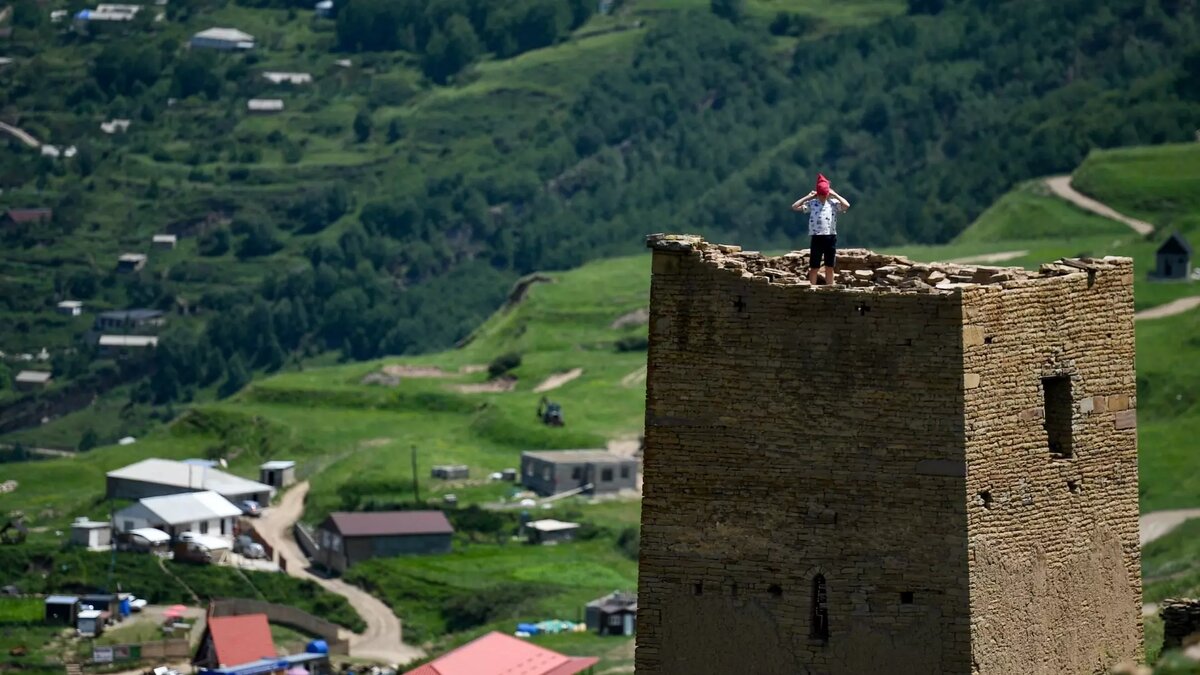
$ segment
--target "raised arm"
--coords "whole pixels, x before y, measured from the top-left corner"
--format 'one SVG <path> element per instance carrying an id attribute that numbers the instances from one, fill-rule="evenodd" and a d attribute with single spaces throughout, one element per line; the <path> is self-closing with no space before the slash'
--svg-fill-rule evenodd
<path id="1" fill-rule="evenodd" d="M 816 191 L 810 191 L 809 193 L 795 202 L 793 204 L 791 208 L 795 211 L 799 211 L 803 209 L 804 205 L 809 201 L 816 197 Z"/>
<path id="2" fill-rule="evenodd" d="M 830 195 L 842 205 L 843 211 L 850 209 L 850 203 L 843 197 L 835 191 L 830 190 Z"/>

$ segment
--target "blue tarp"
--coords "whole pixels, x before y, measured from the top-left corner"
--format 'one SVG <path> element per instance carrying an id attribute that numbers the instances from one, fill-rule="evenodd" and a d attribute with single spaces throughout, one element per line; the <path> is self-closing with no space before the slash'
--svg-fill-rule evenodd
<path id="1" fill-rule="evenodd" d="M 310 641 L 306 647 L 306 652 L 313 654 L 328 654 L 328 643 L 324 640 L 317 639 Z"/>

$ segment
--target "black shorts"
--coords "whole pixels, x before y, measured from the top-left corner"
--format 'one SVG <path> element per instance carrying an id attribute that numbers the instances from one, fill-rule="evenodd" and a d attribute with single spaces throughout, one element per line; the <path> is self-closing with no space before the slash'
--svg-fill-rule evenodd
<path id="1" fill-rule="evenodd" d="M 822 260 L 825 267 L 836 268 L 836 241 L 837 237 L 834 233 L 833 235 L 812 235 L 810 245 L 810 269 L 816 269 L 822 266 Z"/>

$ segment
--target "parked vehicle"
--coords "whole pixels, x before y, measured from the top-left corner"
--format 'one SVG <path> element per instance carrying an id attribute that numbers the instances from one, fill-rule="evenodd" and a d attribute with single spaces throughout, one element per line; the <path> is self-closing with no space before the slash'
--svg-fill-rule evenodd
<path id="1" fill-rule="evenodd" d="M 264 547 L 260 544 L 254 541 L 247 535 L 240 535 L 235 539 L 234 546 L 234 552 L 251 559 L 264 559 L 267 557 Z"/>
<path id="2" fill-rule="evenodd" d="M 239 503 L 239 507 L 241 508 L 244 515 L 252 517 L 257 517 L 262 515 L 262 508 L 258 502 L 251 500 L 244 500 Z"/>

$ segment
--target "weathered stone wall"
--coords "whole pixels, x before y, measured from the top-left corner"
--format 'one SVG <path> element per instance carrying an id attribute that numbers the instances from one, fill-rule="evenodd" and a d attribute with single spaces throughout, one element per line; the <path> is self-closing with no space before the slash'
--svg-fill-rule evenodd
<path id="1" fill-rule="evenodd" d="M 648 364 L 643 516 L 636 665 L 638 674 L 775 673 L 1092 673 L 1141 654 L 1131 262 L 1127 259 L 1062 261 L 1037 271 L 920 263 L 855 249 L 839 254 L 842 288 L 809 288 L 802 253 L 773 259 L 689 237 L 655 237 Z M 819 575 L 827 582 L 828 640 L 812 638 L 813 579 Z M 1043 378 L 1060 377 L 1049 401 L 1069 419 L 1046 421 Z"/>
<path id="2" fill-rule="evenodd" d="M 963 450 L 961 301 L 954 293 L 900 292 L 804 288 L 776 259 L 761 275 L 761 256 L 733 252 L 717 257 L 686 246 L 678 253 L 656 250 L 653 263 L 636 672 L 649 674 L 960 673 L 970 672 L 965 461 Z M 811 638 L 813 582 L 819 574 L 827 581 L 828 640 Z"/>
<path id="3" fill-rule="evenodd" d="M 1200 642 L 1200 599 L 1167 599 L 1162 602 L 1159 612 L 1164 624 L 1164 634 L 1162 651 L 1184 647 L 1191 647 Z"/>
<path id="4" fill-rule="evenodd" d="M 1101 673 L 1122 659 L 1138 659 L 1142 653 L 1141 601 L 1136 442 L 1132 262 L 1109 258 L 1067 275 L 962 290 L 968 508 L 971 564 L 971 621 L 974 662 L 979 673 Z M 1056 390 L 1068 397 L 1061 414 L 1055 414 Z M 1050 443 L 1065 434 L 1069 442 Z"/>

